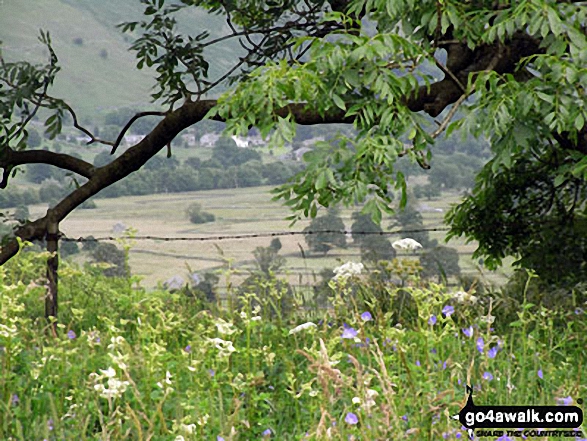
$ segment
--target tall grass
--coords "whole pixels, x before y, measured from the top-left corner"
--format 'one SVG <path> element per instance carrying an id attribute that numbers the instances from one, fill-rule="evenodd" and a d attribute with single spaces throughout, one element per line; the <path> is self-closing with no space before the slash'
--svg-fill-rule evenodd
<path id="1" fill-rule="evenodd" d="M 260 299 L 252 288 L 229 308 L 209 305 L 180 292 L 146 291 L 137 287 L 137 279 L 106 279 L 97 268 L 81 268 L 63 264 L 60 273 L 60 321 L 56 337 L 41 317 L 46 287 L 42 284 L 44 254 L 23 253 L 0 269 L 0 439 L 27 440 L 269 440 L 418 440 L 467 439 L 467 434 L 452 417 L 465 404 L 465 384 L 472 384 L 476 404 L 569 404 L 586 395 L 585 367 L 587 340 L 587 320 L 582 310 L 563 313 L 524 304 L 513 326 L 493 327 L 491 303 L 460 302 L 442 286 L 411 279 L 403 289 L 417 305 L 416 319 L 396 326 L 393 310 L 383 312 L 373 297 L 363 295 L 371 289 L 365 275 L 344 276 L 330 282 L 332 296 L 327 308 L 302 308 L 296 294 L 284 311 L 280 287 L 270 277 L 257 292 L 270 293 Z M 387 295 L 394 299 L 398 288 L 388 287 Z M 289 331 L 311 320 L 315 324 Z"/>

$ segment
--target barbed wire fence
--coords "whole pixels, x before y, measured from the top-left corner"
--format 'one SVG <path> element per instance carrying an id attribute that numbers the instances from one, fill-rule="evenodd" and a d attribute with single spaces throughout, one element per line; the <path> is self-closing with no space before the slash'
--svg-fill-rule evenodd
<path id="1" fill-rule="evenodd" d="M 344 235 L 348 237 L 367 236 L 391 236 L 408 237 L 413 234 L 418 233 L 447 232 L 451 228 L 444 226 L 435 227 L 404 229 L 398 229 L 387 231 L 366 231 L 338 230 L 280 231 L 255 233 L 225 234 L 208 233 L 204 235 L 194 236 L 174 236 L 140 235 L 133 234 L 127 230 L 123 231 L 119 234 L 95 237 L 91 236 L 81 237 L 71 237 L 61 234 L 59 240 L 66 242 L 88 243 L 107 242 L 127 240 L 131 243 L 135 241 L 170 242 L 216 242 L 236 240 L 244 240 L 262 238 L 272 238 L 329 234 Z M 282 268 L 275 273 L 279 275 L 317 277 L 317 269 L 300 266 L 288 266 L 287 270 Z M 192 259 L 204 259 L 196 254 L 192 257 L 188 255 L 169 254 L 164 252 L 152 251 L 152 254 L 187 260 Z M 232 268 L 245 270 L 246 266 L 252 263 L 252 259 L 240 261 Z M 410 251 L 397 250 L 397 257 L 416 255 Z M 209 257 L 203 260 L 213 260 L 221 265 L 204 271 L 209 271 L 221 267 L 224 259 L 220 258 L 213 259 Z M 456 250 L 459 256 L 470 256 L 474 253 L 470 251 Z M 345 253 L 345 257 L 360 256 L 360 253 L 349 254 Z M 148 250 L 133 250 L 138 253 L 150 252 Z M 463 274 L 477 271 L 471 268 L 470 271 L 464 270 Z M 302 249 L 302 257 L 306 258 Z"/>
<path id="2" fill-rule="evenodd" d="M 134 241 L 148 240 L 155 241 L 194 241 L 198 242 L 211 241 L 233 240 L 257 238 L 271 238 L 287 236 L 299 236 L 323 234 L 363 235 L 375 235 L 380 236 L 399 235 L 403 235 L 426 232 L 432 232 L 449 231 L 449 227 L 437 227 L 435 228 L 428 228 L 388 231 L 372 232 L 345 230 L 326 230 L 304 231 L 284 231 L 261 233 L 251 233 L 227 235 L 211 235 L 194 237 L 192 236 L 164 236 L 142 235 L 129 235 L 128 238 Z M 89 236 L 76 238 L 60 235 L 60 240 L 65 241 L 82 243 L 87 242 L 119 241 L 123 236 L 113 236 L 93 237 Z"/>

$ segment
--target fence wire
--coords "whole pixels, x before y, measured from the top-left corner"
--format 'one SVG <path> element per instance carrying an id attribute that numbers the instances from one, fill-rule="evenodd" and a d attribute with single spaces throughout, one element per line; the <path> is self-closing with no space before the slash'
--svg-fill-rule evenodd
<path id="1" fill-rule="evenodd" d="M 367 232 L 346 230 L 327 230 L 305 231 L 286 231 L 259 233 L 224 235 L 200 236 L 196 237 L 180 236 L 173 236 L 169 237 L 146 235 L 131 235 L 125 237 L 133 241 L 147 240 L 156 241 L 195 241 L 200 242 L 209 241 L 238 240 L 254 238 L 281 237 L 286 236 L 328 234 L 339 234 L 356 236 L 359 235 L 375 235 L 379 236 L 398 235 L 406 235 L 415 233 L 430 232 L 449 231 L 450 227 L 438 227 L 434 228 L 412 229 L 405 230 Z M 73 242 L 91 242 L 114 241 L 120 240 L 126 236 L 81 237 L 74 238 L 61 235 L 59 239 L 62 241 Z"/>

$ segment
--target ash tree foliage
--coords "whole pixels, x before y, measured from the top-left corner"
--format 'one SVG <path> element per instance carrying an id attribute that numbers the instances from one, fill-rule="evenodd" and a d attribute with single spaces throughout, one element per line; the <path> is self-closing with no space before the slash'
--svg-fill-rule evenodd
<path id="1" fill-rule="evenodd" d="M 584 2 L 545 0 L 474 0 L 319 0 L 264 2 L 256 0 L 217 1 L 213 0 L 141 0 L 143 14 L 120 27 L 133 41 L 131 48 L 137 55 L 137 69 L 151 67 L 157 74 L 152 98 L 160 110 L 146 110 L 130 117 L 116 139 L 101 139 L 80 125 L 74 109 L 50 91 L 60 66 L 47 32 L 39 38 L 51 54 L 46 66 L 2 59 L 0 66 L 0 167 L 4 169 L 0 187 L 5 188 L 17 166 L 34 163 L 50 164 L 86 179 L 41 217 L 15 229 L 14 235 L 27 241 L 45 237 L 49 225 L 58 223 L 87 199 L 139 169 L 158 152 L 166 149 L 171 155 L 175 137 L 186 128 L 204 119 L 226 121 L 229 134 L 245 134 L 253 126 L 275 143 L 293 140 L 297 125 L 353 123 L 354 131 L 323 143 L 306 155 L 307 169 L 275 191 L 275 196 L 293 209 L 292 221 L 304 216 L 315 217 L 321 206 L 365 204 L 363 212 L 380 221 L 383 212 L 392 213 L 392 192 L 401 190 L 400 206 L 406 203 L 406 183 L 397 161 L 411 161 L 428 168 L 436 139 L 440 134 L 484 137 L 490 141 L 492 158 L 478 174 L 470 194 L 448 214 L 452 235 L 479 241 L 476 256 L 484 256 L 486 266 L 495 267 L 509 254 L 518 257 L 517 264 L 531 268 L 550 281 L 563 283 L 587 276 L 586 192 L 587 160 L 586 96 L 587 76 L 587 42 L 585 28 L 587 9 Z M 28 124 L 36 114 L 44 118 L 47 135 L 55 138 L 68 121 L 90 138 L 90 143 L 106 143 L 116 151 L 124 133 L 140 118 L 158 116 L 159 122 L 147 136 L 100 168 L 73 156 L 35 149 L 28 142 Z M 199 8 L 226 18 L 227 34 L 213 39 L 205 28 L 189 36 L 178 31 L 176 17 L 188 8 Z M 215 46 L 225 40 L 239 41 L 244 52 L 220 76 L 211 75 Z M 15 237 L 2 244 L 0 263 L 6 262 L 19 250 Z"/>

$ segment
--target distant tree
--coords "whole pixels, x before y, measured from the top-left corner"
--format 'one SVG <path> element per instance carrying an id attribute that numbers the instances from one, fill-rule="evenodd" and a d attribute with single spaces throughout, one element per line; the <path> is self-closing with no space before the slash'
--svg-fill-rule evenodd
<path id="1" fill-rule="evenodd" d="M 260 186 L 262 183 L 262 177 L 260 173 L 256 170 L 250 167 L 248 163 L 248 164 L 237 167 L 236 177 L 237 179 L 238 187 L 249 187 Z"/>
<path id="2" fill-rule="evenodd" d="M 447 279 L 452 276 L 459 277 L 460 273 L 459 258 L 457 250 L 453 248 L 442 246 L 438 246 L 420 255 L 420 263 L 423 269 L 422 272 L 422 277 L 427 278 L 437 277 L 438 281 L 440 282 Z"/>
<path id="3" fill-rule="evenodd" d="M 187 208 L 186 212 L 191 222 L 195 224 L 200 224 L 209 222 L 213 222 L 215 220 L 215 216 L 213 214 L 203 211 L 201 204 L 197 203 L 193 203 Z"/>
<path id="4" fill-rule="evenodd" d="M 115 159 L 109 152 L 105 151 L 100 153 L 99 153 L 94 157 L 93 164 L 96 167 L 101 167 L 109 163 L 114 159 Z"/>
<path id="5" fill-rule="evenodd" d="M 365 262 L 377 262 L 383 260 L 391 260 L 396 257 L 396 253 L 389 240 L 382 236 L 368 235 L 361 242 L 360 248 L 361 252 L 361 259 Z"/>
<path id="6" fill-rule="evenodd" d="M 32 148 L 39 147 L 42 143 L 42 139 L 40 135 L 37 130 L 36 130 L 32 128 L 28 130 L 28 136 L 27 143 L 29 147 L 34 147 Z"/>
<path id="7" fill-rule="evenodd" d="M 399 210 L 394 216 L 391 227 L 396 228 L 398 227 L 402 230 L 411 232 L 402 234 L 405 238 L 407 236 L 419 242 L 425 249 L 435 247 L 438 241 L 434 240 L 430 240 L 428 231 L 424 231 L 423 217 L 420 212 L 414 207 L 414 203 L 410 202 L 405 206 L 403 210 Z"/>
<path id="8" fill-rule="evenodd" d="M 249 161 L 262 159 L 260 154 L 251 148 L 240 148 L 236 145 L 235 141 L 227 137 L 220 137 L 213 148 L 212 154 L 212 158 L 218 161 L 225 167 L 233 165 L 239 165 Z"/>
<path id="9" fill-rule="evenodd" d="M 201 167 L 202 163 L 201 159 L 197 157 L 189 157 L 184 161 L 184 165 L 188 166 L 195 169 L 199 169 Z"/>
<path id="10" fill-rule="evenodd" d="M 99 55 L 102 59 L 107 59 L 108 55 L 108 54 L 107 50 L 103 48 L 103 49 L 100 50 Z"/>
<path id="11" fill-rule="evenodd" d="M 286 263 L 286 259 L 282 256 L 277 255 L 280 250 L 271 245 L 267 247 L 256 247 L 253 253 L 257 269 L 262 273 L 268 276 L 272 273 L 275 273 L 281 269 Z"/>
<path id="12" fill-rule="evenodd" d="M 282 246 L 281 240 L 278 238 L 273 238 L 269 246 L 272 249 L 276 251 L 274 252 L 278 252 L 281 250 Z"/>
<path id="13" fill-rule="evenodd" d="M 25 205 L 19 205 L 16 209 L 13 214 L 14 219 L 20 220 L 24 220 L 28 219 L 30 215 L 28 207 Z"/>
<path id="14" fill-rule="evenodd" d="M 155 156 L 148 161 L 144 166 L 144 170 L 152 170 L 167 169 L 172 170 L 176 169 L 179 165 L 179 161 L 174 157 L 164 157 L 160 155 L 159 156 Z"/>
<path id="15" fill-rule="evenodd" d="M 438 161 L 440 163 L 431 168 L 428 173 L 428 176 L 430 184 L 439 188 L 446 189 L 452 189 L 459 188 L 461 183 L 460 177 L 461 175 L 461 169 L 455 164 L 450 162 Z"/>
<path id="16" fill-rule="evenodd" d="M 102 270 L 105 276 L 112 277 L 123 277 L 128 276 L 127 271 L 125 253 L 117 248 L 116 245 L 109 243 L 99 243 L 92 251 L 91 255 L 94 262 L 99 263 L 106 263 L 111 266 Z"/>
<path id="17" fill-rule="evenodd" d="M 337 233 L 324 233 L 320 231 L 342 231 L 345 227 L 343 222 L 339 215 L 337 210 L 333 209 L 329 209 L 326 215 L 314 218 L 309 225 L 303 231 L 308 233 L 317 232 L 313 234 L 309 234 L 305 235 L 305 240 L 309 248 L 314 252 L 325 254 L 335 247 L 346 248 L 346 239 L 345 234 Z"/>
<path id="18" fill-rule="evenodd" d="M 83 45 L 83 38 L 79 37 L 77 37 L 73 39 L 73 43 L 76 45 L 80 46 Z"/>
<path id="19" fill-rule="evenodd" d="M 415 185 L 414 190 L 414 195 L 418 198 L 425 198 L 430 201 L 434 198 L 437 198 L 441 196 L 441 189 L 436 185 L 430 184 L 432 183 L 428 183 L 424 185 Z"/>
<path id="20" fill-rule="evenodd" d="M 48 179 L 52 179 L 57 175 L 63 174 L 57 171 L 49 165 L 45 164 L 30 164 L 26 166 L 26 176 L 27 181 L 34 183 L 39 184 Z"/>
<path id="21" fill-rule="evenodd" d="M 62 257 L 65 257 L 79 253 L 80 251 L 79 247 L 77 243 L 72 241 L 61 241 L 61 244 L 59 248 L 59 252 Z"/>
<path id="22" fill-rule="evenodd" d="M 68 190 L 58 182 L 52 179 L 50 180 L 46 180 L 43 182 L 39 191 L 39 196 L 42 202 L 49 203 L 50 206 L 52 206 L 59 200 L 68 193 Z"/>
<path id="23" fill-rule="evenodd" d="M 282 184 L 288 180 L 293 174 L 289 167 L 285 164 L 280 161 L 266 164 L 263 170 L 263 177 L 267 180 L 267 184 L 272 185 Z"/>
<path id="24" fill-rule="evenodd" d="M 374 223 L 370 215 L 355 212 L 352 216 L 354 222 L 351 226 L 351 232 L 354 244 L 360 246 L 362 261 L 375 262 L 382 260 L 391 260 L 397 255 L 390 242 L 385 236 L 376 234 L 359 234 L 362 233 L 379 233 L 383 231 L 379 225 Z"/>
<path id="25" fill-rule="evenodd" d="M 90 252 L 94 251 L 97 247 L 99 243 L 95 240 L 94 236 L 88 236 L 84 239 L 86 239 L 83 243 L 83 251 Z"/>
<path id="26" fill-rule="evenodd" d="M 188 292 L 189 293 L 191 292 L 193 296 L 203 299 L 209 303 L 216 302 L 217 298 L 217 286 L 220 279 L 216 274 L 209 272 L 203 273 L 203 277 L 197 277 L 195 281 L 193 276 L 192 279 L 192 286 Z"/>

